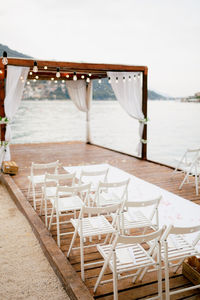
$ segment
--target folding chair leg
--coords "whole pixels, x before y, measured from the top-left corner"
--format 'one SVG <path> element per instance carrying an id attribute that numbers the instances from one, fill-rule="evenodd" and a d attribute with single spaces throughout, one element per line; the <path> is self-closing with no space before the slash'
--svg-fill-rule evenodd
<path id="1" fill-rule="evenodd" d="M 49 231 L 51 229 L 52 221 L 55 208 L 55 205 L 53 205 L 50 219 L 48 229 Z"/>
<path id="2" fill-rule="evenodd" d="M 170 291 L 169 286 L 169 269 L 168 254 L 168 247 L 166 242 L 164 242 L 165 254 L 165 298 L 166 300 L 170 300 L 170 296 L 169 291 Z"/>
<path id="3" fill-rule="evenodd" d="M 113 286 L 114 296 L 114 300 L 118 300 L 118 287 L 117 283 L 118 279 L 117 271 L 116 260 L 116 253 L 117 252 L 113 251 Z"/>
<path id="4" fill-rule="evenodd" d="M 42 195 L 42 197 L 41 202 L 39 215 L 41 216 L 42 215 L 43 205 L 44 199 L 44 195 Z"/>
<path id="5" fill-rule="evenodd" d="M 35 192 L 35 188 L 34 184 L 32 184 L 32 188 L 33 198 L 33 204 L 35 211 L 36 209 L 36 203 Z"/>
<path id="6" fill-rule="evenodd" d="M 159 242 L 159 247 L 157 255 L 158 267 L 158 296 L 160 300 L 162 300 L 162 265 L 161 250 L 161 245 Z"/>
<path id="7" fill-rule="evenodd" d="M 71 251 L 75 240 L 77 235 L 78 230 L 76 228 L 72 238 L 69 249 L 67 255 L 68 258 L 69 256 Z"/>
<path id="8" fill-rule="evenodd" d="M 197 173 L 195 174 L 195 187 L 196 187 L 196 195 L 198 195 L 198 176 Z M 197 172 L 197 171 L 196 171 Z"/>
<path id="9" fill-rule="evenodd" d="M 60 229 L 59 218 L 59 214 L 57 208 L 56 210 L 56 216 L 57 230 L 57 243 L 60 248 Z"/>
<path id="10" fill-rule="evenodd" d="M 84 268 L 84 244 L 83 239 L 80 235 L 80 249 L 81 263 L 81 277 L 83 281 L 85 281 Z"/>
<path id="11" fill-rule="evenodd" d="M 111 256 L 110 256 L 108 257 L 107 257 L 104 263 L 98 278 L 95 285 L 94 290 L 95 293 L 96 291 L 96 290 L 101 281 L 102 278 L 106 269 Z"/>
<path id="12" fill-rule="evenodd" d="M 189 174 L 189 171 L 185 176 L 182 182 L 179 187 L 179 191 L 180 190 L 188 178 Z"/>
<path id="13" fill-rule="evenodd" d="M 47 200 L 44 196 L 44 200 L 45 204 L 44 202 L 45 206 L 45 224 L 47 228 L 48 226 L 47 213 Z"/>

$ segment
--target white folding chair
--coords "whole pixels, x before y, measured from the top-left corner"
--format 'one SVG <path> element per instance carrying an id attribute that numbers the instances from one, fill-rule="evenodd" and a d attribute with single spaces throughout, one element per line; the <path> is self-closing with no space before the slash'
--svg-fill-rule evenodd
<path id="1" fill-rule="evenodd" d="M 173 173 L 174 174 L 179 172 L 184 173 L 186 174 L 188 170 L 193 162 L 200 154 L 200 148 L 193 148 L 195 149 L 190 148 L 188 149 L 187 149 L 181 158 L 178 162 L 178 163 Z"/>
<path id="2" fill-rule="evenodd" d="M 96 192 L 94 196 L 94 200 L 93 203 L 97 205 L 95 206 L 101 207 L 114 204 L 121 203 L 128 200 L 128 186 L 130 179 L 126 179 L 128 180 L 125 180 L 117 182 L 99 182 L 99 184 Z"/>
<path id="3" fill-rule="evenodd" d="M 47 204 L 48 200 L 50 200 L 50 198 L 54 198 L 56 197 L 57 185 L 74 186 L 75 184 L 75 177 L 76 173 L 64 174 L 50 174 L 46 173 L 45 175 L 44 184 L 42 188 L 43 195 L 42 197 L 40 209 L 40 215 L 42 215 L 43 206 L 44 204 L 45 218 L 45 225 L 48 226 L 48 214 L 47 209 L 48 211 Z M 65 193 L 66 196 L 70 194 L 71 193 Z M 60 192 L 60 196 L 64 194 Z M 54 186 L 51 185 L 54 184 Z"/>
<path id="4" fill-rule="evenodd" d="M 175 295 L 179 293 L 184 292 L 198 288 L 200 288 L 200 284 L 190 287 L 183 288 L 176 290 L 170 291 L 169 278 L 169 267 L 173 267 L 175 268 L 174 272 L 176 273 L 181 266 L 184 260 L 188 257 L 193 256 L 200 255 L 200 251 L 198 251 L 195 247 L 200 239 L 200 226 L 188 227 L 175 227 L 171 224 L 164 234 L 162 239 L 163 243 L 162 252 L 162 257 L 165 263 L 165 286 L 166 300 L 170 300 L 170 296 Z M 199 232 L 198 234 L 192 243 L 188 242 L 184 235 Z"/>
<path id="5" fill-rule="evenodd" d="M 115 213 L 118 217 L 121 209 L 121 204 L 115 204 L 110 206 L 104 207 L 89 207 L 83 206 L 78 219 L 71 219 L 71 222 L 75 229 L 74 233 L 67 255 L 69 257 L 71 250 L 77 248 L 73 248 L 74 243 L 78 234 L 80 238 L 80 244 L 81 266 L 81 276 L 83 281 L 85 280 L 84 271 L 85 266 L 93 265 L 101 263 L 100 261 L 91 263 L 84 263 L 84 240 L 87 238 L 91 238 L 95 236 L 106 235 L 104 242 L 105 244 L 108 240 L 109 235 L 115 233 L 118 229 L 114 228 L 110 222 L 109 222 L 105 216 L 105 214 L 108 215 L 111 213 Z M 85 247 L 93 247 L 97 244 L 93 244 Z M 84 217 L 85 214 L 88 217 Z M 119 216 L 118 219 L 119 221 Z"/>
<path id="6" fill-rule="evenodd" d="M 195 183 L 196 195 L 198 195 L 199 185 L 200 168 L 200 156 L 198 156 L 198 158 L 197 156 L 186 170 L 185 168 L 185 176 L 182 182 L 179 187 L 179 189 L 181 189 L 183 185 L 184 185 L 186 181 L 188 182 L 189 175 L 190 176 L 194 176 L 195 178 Z"/>
<path id="7" fill-rule="evenodd" d="M 60 165 L 58 160 L 56 161 L 51 163 L 41 164 L 33 163 L 32 161 L 30 176 L 28 176 L 29 184 L 28 190 L 27 199 L 28 200 L 30 196 L 31 189 L 32 187 L 33 204 L 35 211 L 36 209 L 36 188 L 37 186 L 41 187 L 44 183 L 45 176 L 45 172 L 47 172 L 47 170 L 52 173 L 57 174 L 59 165 Z M 37 173 L 39 172 L 40 174 Z"/>
<path id="8" fill-rule="evenodd" d="M 93 171 L 88 171 L 83 169 L 81 172 L 79 180 L 79 183 L 91 183 L 91 191 L 94 192 L 97 190 L 99 182 L 107 182 L 107 177 L 109 169 L 110 168 L 107 168 L 103 170 Z"/>
<path id="9" fill-rule="evenodd" d="M 68 235 L 74 233 L 72 232 L 68 232 L 60 233 L 60 224 L 69 223 L 72 221 L 70 220 L 60 222 L 59 218 L 62 216 L 68 216 L 70 215 L 76 218 L 76 211 L 81 210 L 81 209 L 84 204 L 88 204 L 88 199 L 90 191 L 90 188 L 91 184 L 84 184 L 84 185 L 68 187 L 69 186 L 57 186 L 56 194 L 56 198 L 49 198 L 50 201 L 52 205 L 51 218 L 50 216 L 49 226 L 49 230 L 51 229 L 53 217 L 55 213 L 56 217 L 56 223 L 55 223 L 57 227 L 57 243 L 60 248 L 60 236 Z"/>
<path id="10" fill-rule="evenodd" d="M 98 285 L 111 281 L 113 282 L 114 300 L 118 300 L 118 280 L 124 278 L 133 277 L 133 282 L 135 277 L 137 277 L 139 273 L 143 268 L 148 266 L 149 268 L 154 266 L 157 270 L 158 274 L 158 296 L 151 298 L 152 299 L 162 299 L 162 289 L 161 252 L 161 248 L 160 239 L 164 231 L 165 227 L 157 231 L 146 235 L 134 236 L 126 236 L 118 234 L 117 235 L 112 244 L 106 245 L 98 245 L 97 248 L 100 253 L 105 261 L 98 278 L 94 288 L 94 293 L 97 289 Z M 147 251 L 144 250 L 142 244 L 150 241 L 154 241 L 154 242 L 158 248 L 157 255 L 157 261 L 150 256 Z M 107 267 L 108 265 L 113 274 L 113 279 L 101 281 Z"/>
<path id="11" fill-rule="evenodd" d="M 159 228 L 159 220 L 158 207 L 160 202 L 162 198 L 162 196 L 160 196 L 156 198 L 151 200 L 141 201 L 126 201 L 124 205 L 126 210 L 124 210 L 120 216 L 120 230 L 121 228 L 123 235 L 126 230 L 137 228 L 144 228 L 144 230 L 150 228 L 154 230 L 158 230 Z M 146 208 L 148 207 L 152 207 L 151 212 L 150 214 L 149 212 L 149 217 L 146 216 L 142 210 L 142 208 Z M 154 219 L 154 215 L 155 217 L 155 222 Z"/>

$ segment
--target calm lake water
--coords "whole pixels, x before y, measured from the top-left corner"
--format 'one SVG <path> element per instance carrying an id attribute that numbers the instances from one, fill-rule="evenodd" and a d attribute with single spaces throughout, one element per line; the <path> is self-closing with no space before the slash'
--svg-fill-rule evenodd
<path id="1" fill-rule="evenodd" d="M 150 120 L 148 123 L 148 158 L 152 160 L 164 163 L 172 166 L 176 165 L 176 161 L 188 147 L 200 147 L 200 103 L 184 103 L 173 101 L 148 101 L 148 116 Z M 19 109 L 12 124 L 13 134 L 12 143 L 27 143 L 48 142 L 78 140 L 84 141 L 86 128 L 85 121 L 85 113 L 78 111 L 71 101 L 22 101 Z M 135 155 L 136 153 L 136 147 L 138 140 L 138 122 L 127 115 L 122 109 L 117 101 L 93 101 L 91 113 L 91 135 L 93 143 L 101 145 L 124 152 Z"/>

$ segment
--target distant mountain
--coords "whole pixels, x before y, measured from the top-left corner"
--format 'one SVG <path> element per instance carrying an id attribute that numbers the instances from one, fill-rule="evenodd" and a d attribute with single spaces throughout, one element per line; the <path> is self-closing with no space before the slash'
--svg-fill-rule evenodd
<path id="1" fill-rule="evenodd" d="M 3 55 L 3 51 L 6 51 L 8 55 L 8 57 L 16 57 L 27 58 L 31 58 L 30 56 L 26 55 L 14 50 L 10 49 L 9 47 L 2 44 L 0 44 L 0 55 L 1 57 Z"/>
<path id="2" fill-rule="evenodd" d="M 35 99 L 33 98 L 42 99 L 62 99 L 69 98 L 69 96 L 66 88 L 62 87 L 60 82 L 56 88 L 56 86 L 52 89 L 51 87 L 51 91 L 49 94 L 49 82 L 42 81 L 41 83 L 40 81 L 40 88 L 41 88 L 40 92 L 43 90 L 43 93 L 39 93 L 38 94 L 38 89 L 37 87 L 38 83 L 34 83 L 29 86 L 28 91 L 24 94 L 24 98 L 27 99 Z M 93 90 L 93 98 L 96 100 L 116 100 L 113 90 L 111 86 L 108 82 L 107 79 L 102 79 L 102 81 L 101 86 L 96 79 L 95 81 L 94 79 Z M 21 53 L 17 51 L 11 49 L 7 46 L 0 44 L 0 56 L 2 56 L 4 50 L 5 51 L 7 52 L 8 56 L 12 57 L 31 58 L 30 56 Z M 148 99 L 153 100 L 164 100 L 168 99 L 168 98 L 154 91 L 150 90 L 148 90 Z M 43 88 L 42 90 L 41 86 L 42 84 Z M 41 94 L 41 97 L 38 96 Z M 34 96 L 37 95 L 36 97 Z"/>

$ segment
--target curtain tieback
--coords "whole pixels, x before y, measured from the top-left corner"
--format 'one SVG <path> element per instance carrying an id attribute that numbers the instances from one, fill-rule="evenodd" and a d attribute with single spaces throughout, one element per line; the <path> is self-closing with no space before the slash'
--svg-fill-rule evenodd
<path id="1" fill-rule="evenodd" d="M 146 117 L 142 119 L 138 119 L 139 122 L 143 124 L 148 124 L 146 123 L 150 120 L 148 119 L 150 118 Z"/>
<path id="2" fill-rule="evenodd" d="M 140 143 L 147 144 L 148 140 L 143 139 L 139 140 L 142 142 Z"/>
<path id="3" fill-rule="evenodd" d="M 0 115 L 0 124 L 7 124 L 11 121 L 6 117 L 1 117 Z"/>

